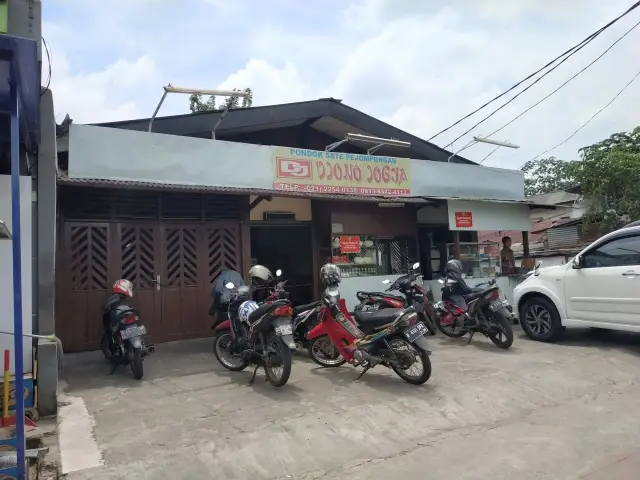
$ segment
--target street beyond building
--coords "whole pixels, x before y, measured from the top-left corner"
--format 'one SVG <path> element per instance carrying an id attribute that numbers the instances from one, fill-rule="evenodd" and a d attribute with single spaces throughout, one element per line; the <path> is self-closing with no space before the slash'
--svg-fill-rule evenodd
<path id="1" fill-rule="evenodd" d="M 65 451 L 65 422 L 74 422 L 74 416 L 61 419 L 62 469 L 76 456 L 95 458 L 96 445 L 105 464 L 68 474 L 68 480 L 225 478 L 230 479 L 375 480 L 402 479 L 578 479 L 596 470 L 603 472 L 640 446 L 640 413 L 636 407 L 640 392 L 640 335 L 571 331 L 561 344 L 545 344 L 528 341 L 518 329 L 513 347 L 504 352 L 483 338 L 476 338 L 468 346 L 465 339 L 433 338 L 433 374 L 429 382 L 420 388 L 405 383 L 383 368 L 372 370 L 356 383 L 354 368 L 322 369 L 302 354 L 295 355 L 290 383 L 279 390 L 264 382 L 260 372 L 254 385 L 249 386 L 250 371 L 235 373 L 222 370 L 213 357 L 210 339 L 164 344 L 145 363 L 145 381 L 135 382 L 126 367 L 112 376 L 98 351 L 66 356 L 66 396 L 84 401 L 90 420 L 78 415 L 86 426 L 95 422 L 94 442 Z M 626 477 L 609 475 L 609 480 Z"/>

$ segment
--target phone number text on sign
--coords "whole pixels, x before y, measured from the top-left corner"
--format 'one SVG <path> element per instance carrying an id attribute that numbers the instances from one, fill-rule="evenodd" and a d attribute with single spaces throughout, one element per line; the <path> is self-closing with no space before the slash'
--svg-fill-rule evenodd
<path id="1" fill-rule="evenodd" d="M 397 197 L 410 195 L 410 189 L 379 188 L 361 187 L 348 187 L 320 185 L 298 184 L 278 182 L 274 182 L 273 186 L 275 190 L 289 191 L 293 192 L 306 193 L 340 194 L 351 195 L 390 196 Z"/>

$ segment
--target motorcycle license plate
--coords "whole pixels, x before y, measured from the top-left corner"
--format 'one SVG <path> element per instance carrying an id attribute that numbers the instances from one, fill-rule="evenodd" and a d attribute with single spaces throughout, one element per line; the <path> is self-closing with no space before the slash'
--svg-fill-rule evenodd
<path id="1" fill-rule="evenodd" d="M 408 341 L 413 342 L 418 338 L 425 335 L 427 333 L 427 329 L 423 322 L 417 322 L 416 324 L 404 332 L 405 335 Z"/>
<path id="2" fill-rule="evenodd" d="M 134 326 L 120 331 L 120 335 L 123 340 L 124 340 L 137 336 L 141 336 L 145 334 L 146 334 L 146 330 L 145 326 Z"/>
<path id="3" fill-rule="evenodd" d="M 291 324 L 285 324 L 283 325 L 279 325 L 275 326 L 275 330 L 277 335 L 282 336 L 287 335 L 291 335 L 292 333 L 292 328 Z"/>
<path id="4" fill-rule="evenodd" d="M 491 303 L 489 307 L 491 311 L 497 311 L 503 308 L 505 308 L 509 306 L 509 305 L 508 301 L 504 300 L 500 301 L 499 301 Z"/>

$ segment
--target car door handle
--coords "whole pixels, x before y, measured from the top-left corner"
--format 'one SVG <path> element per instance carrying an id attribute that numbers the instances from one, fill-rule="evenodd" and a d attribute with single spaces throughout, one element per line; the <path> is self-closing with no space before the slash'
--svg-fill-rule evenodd
<path id="1" fill-rule="evenodd" d="M 629 271 L 622 273 L 623 276 L 627 276 L 632 277 L 640 276 L 640 273 L 638 273 L 634 271 Z"/>

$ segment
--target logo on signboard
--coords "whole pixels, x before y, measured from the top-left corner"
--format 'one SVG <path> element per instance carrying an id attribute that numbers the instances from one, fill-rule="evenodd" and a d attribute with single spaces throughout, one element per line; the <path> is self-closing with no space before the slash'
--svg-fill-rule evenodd
<path id="1" fill-rule="evenodd" d="M 297 160 L 282 158 L 277 158 L 277 178 L 284 178 L 307 179 L 312 179 L 311 164 L 311 160 Z"/>
<path id="2" fill-rule="evenodd" d="M 473 228 L 473 219 L 472 212 L 455 212 L 455 224 L 456 228 Z"/>

